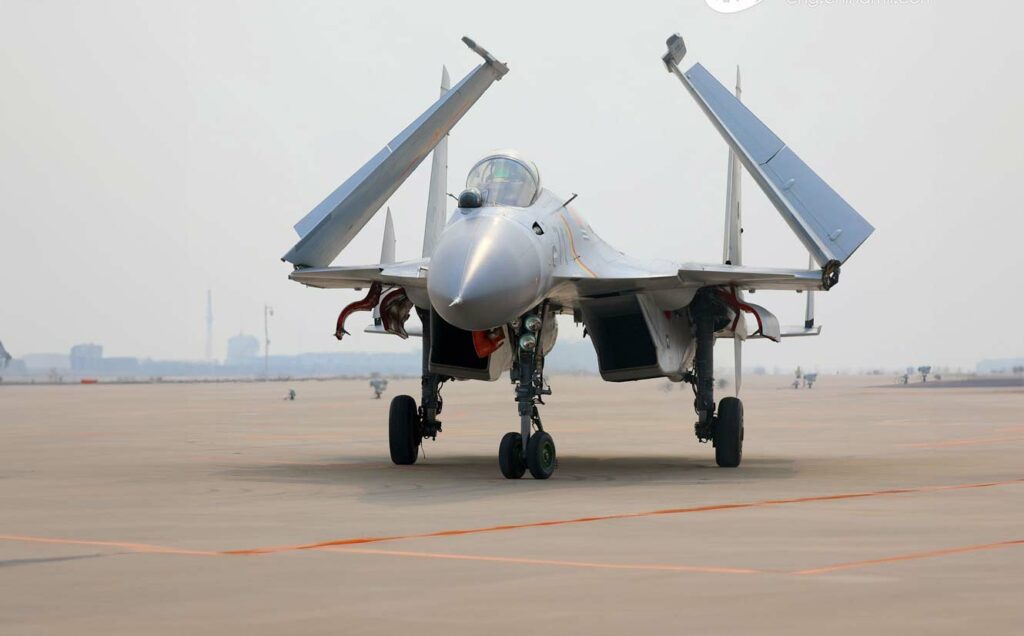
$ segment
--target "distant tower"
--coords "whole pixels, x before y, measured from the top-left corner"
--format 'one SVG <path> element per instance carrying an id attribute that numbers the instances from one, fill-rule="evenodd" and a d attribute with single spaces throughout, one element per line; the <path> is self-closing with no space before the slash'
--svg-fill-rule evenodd
<path id="1" fill-rule="evenodd" d="M 266 305 L 264 307 L 264 325 L 265 329 L 264 348 L 264 376 L 267 380 L 269 377 L 269 348 L 270 344 L 269 333 L 269 317 L 274 315 L 273 308 Z"/>
<path id="2" fill-rule="evenodd" d="M 206 335 L 205 358 L 208 362 L 213 359 L 212 350 L 213 313 L 212 306 L 212 291 L 208 289 L 207 298 L 206 323 Z"/>

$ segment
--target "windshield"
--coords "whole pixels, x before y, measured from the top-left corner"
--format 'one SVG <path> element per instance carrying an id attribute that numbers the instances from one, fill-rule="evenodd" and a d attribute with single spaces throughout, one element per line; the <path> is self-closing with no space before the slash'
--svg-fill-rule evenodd
<path id="1" fill-rule="evenodd" d="M 501 205 L 519 207 L 527 207 L 531 205 L 538 194 L 539 184 L 533 174 L 523 163 L 506 157 L 493 157 L 480 162 L 470 171 L 466 184 L 466 188 L 476 188 L 481 192 L 483 205 Z"/>

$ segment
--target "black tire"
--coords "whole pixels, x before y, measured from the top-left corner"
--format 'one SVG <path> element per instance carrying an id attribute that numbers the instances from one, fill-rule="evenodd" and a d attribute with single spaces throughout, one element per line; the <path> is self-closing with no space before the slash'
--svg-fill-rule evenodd
<path id="1" fill-rule="evenodd" d="M 744 433 L 742 402 L 738 398 L 732 397 L 722 398 L 719 406 L 714 435 L 714 443 L 716 454 L 716 461 L 719 467 L 734 468 L 741 464 Z"/>
<path id="2" fill-rule="evenodd" d="M 393 398 L 390 405 L 389 422 L 389 442 L 391 459 L 395 465 L 410 465 L 415 463 L 417 459 L 419 446 L 422 440 L 416 402 L 411 396 L 401 395 Z"/>
<path id="3" fill-rule="evenodd" d="M 520 433 L 510 432 L 504 435 L 500 443 L 499 450 L 499 464 L 502 475 L 508 479 L 518 479 L 522 477 L 526 470 L 526 464 L 523 458 L 522 447 L 522 438 Z"/>
<path id="4" fill-rule="evenodd" d="M 553 473 L 557 465 L 554 442 L 551 436 L 545 432 L 537 432 L 531 436 L 528 442 L 526 462 L 532 476 L 536 479 L 548 479 Z"/>

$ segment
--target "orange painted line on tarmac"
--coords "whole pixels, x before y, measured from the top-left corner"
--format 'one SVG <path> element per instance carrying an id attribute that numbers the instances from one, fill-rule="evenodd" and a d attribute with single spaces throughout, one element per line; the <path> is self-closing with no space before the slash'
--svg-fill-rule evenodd
<path id="1" fill-rule="evenodd" d="M 914 443 L 902 445 L 907 447 L 924 449 L 965 446 L 996 444 L 1012 442 L 1024 441 L 1024 437 L 1013 437 L 1011 438 L 993 438 L 952 440 L 937 442 Z"/>
<path id="2" fill-rule="evenodd" d="M 661 564 L 627 564 L 592 562 L 540 559 L 473 555 L 444 553 L 367 549 L 340 547 L 325 547 L 318 550 L 345 553 L 397 556 L 433 559 L 463 560 L 532 565 L 560 566 L 578 568 L 625 570 L 684 572 L 728 574 L 757 574 L 770 573 L 770 571 L 745 568 L 738 568 Z"/>
<path id="3" fill-rule="evenodd" d="M 53 544 L 119 548 L 135 552 L 198 556 L 216 556 L 221 553 L 211 551 L 193 550 L 147 544 L 125 542 L 90 540 L 78 540 L 18 535 L 0 535 L 0 540 L 7 541 Z"/>
<path id="4" fill-rule="evenodd" d="M 244 437 L 244 441 L 338 441 L 347 437 L 342 433 L 336 434 L 296 434 L 292 435 L 288 434 L 269 434 Z"/>
<path id="5" fill-rule="evenodd" d="M 357 545 L 415 539 L 446 537 L 578 524 L 627 519 L 776 506 L 867 498 L 903 494 L 923 493 L 986 488 L 1024 483 L 1024 478 L 1006 481 L 942 486 L 931 486 L 784 499 L 666 509 L 645 512 L 625 513 L 492 526 L 398 535 L 347 538 L 307 544 L 261 547 L 249 549 L 228 551 L 224 554 L 251 555 L 317 549 L 333 546 Z"/>
<path id="6" fill-rule="evenodd" d="M 883 564 L 939 557 L 944 556 L 1012 547 L 1024 546 L 1024 540 L 1013 540 L 988 544 L 951 548 L 920 552 L 868 560 L 849 562 L 823 567 L 792 572 L 791 574 L 801 576 L 816 575 Z"/>

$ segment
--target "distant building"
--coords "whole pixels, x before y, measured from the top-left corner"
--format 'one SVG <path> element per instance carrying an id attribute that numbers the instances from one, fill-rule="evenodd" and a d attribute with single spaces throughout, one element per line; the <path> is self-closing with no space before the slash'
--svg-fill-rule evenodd
<path id="1" fill-rule="evenodd" d="M 69 356 L 66 354 L 57 354 L 43 353 L 41 354 L 27 354 L 20 358 L 24 361 L 26 368 L 30 371 L 66 370 L 70 368 L 69 361 Z"/>
<path id="2" fill-rule="evenodd" d="M 3 346 L 2 342 L 0 342 L 0 369 L 6 368 L 12 359 L 12 357 Z"/>
<path id="3" fill-rule="evenodd" d="M 977 373 L 1013 373 L 1015 367 L 1024 366 L 1024 358 L 1010 358 L 1006 359 L 991 359 L 983 360 L 977 364 Z"/>
<path id="4" fill-rule="evenodd" d="M 252 363 L 258 357 L 260 350 L 260 344 L 258 339 L 251 335 L 241 333 L 228 339 L 226 365 L 243 365 Z"/>
<path id="5" fill-rule="evenodd" d="M 8 364 L 7 368 L 2 371 L 9 376 L 20 376 L 27 375 L 28 372 L 24 361 L 19 359 L 13 359 Z"/>
<path id="6" fill-rule="evenodd" d="M 104 375 L 126 377 L 132 377 L 138 375 L 140 371 L 140 365 L 138 359 L 134 357 L 110 357 L 101 359 L 99 369 L 99 374 Z"/>
<path id="7" fill-rule="evenodd" d="M 96 373 L 101 371 L 101 367 L 103 356 L 103 348 L 101 345 L 91 344 L 80 344 L 72 347 L 70 353 L 70 362 L 71 370 L 76 373 Z"/>

